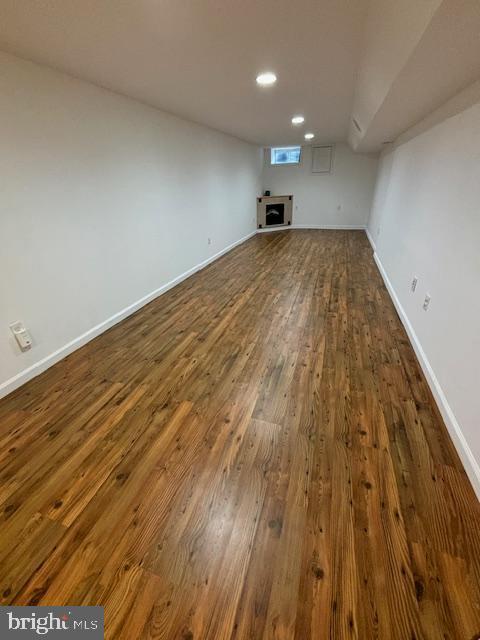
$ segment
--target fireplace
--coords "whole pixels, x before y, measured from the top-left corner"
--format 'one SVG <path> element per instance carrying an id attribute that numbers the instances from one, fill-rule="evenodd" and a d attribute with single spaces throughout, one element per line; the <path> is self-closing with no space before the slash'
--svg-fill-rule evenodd
<path id="1" fill-rule="evenodd" d="M 265 223 L 266 226 L 279 225 L 284 225 L 284 203 L 278 203 L 276 204 L 266 204 Z"/>
<path id="2" fill-rule="evenodd" d="M 293 195 L 284 195 L 270 196 L 262 196 L 257 198 L 257 227 L 260 229 L 268 227 L 272 229 L 276 227 L 286 227 L 292 224 Z"/>

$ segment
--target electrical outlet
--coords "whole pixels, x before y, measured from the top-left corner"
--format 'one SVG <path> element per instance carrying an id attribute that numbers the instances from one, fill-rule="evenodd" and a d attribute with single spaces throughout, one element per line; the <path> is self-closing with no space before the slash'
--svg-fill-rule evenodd
<path id="1" fill-rule="evenodd" d="M 210 237 L 207 239 L 208 245 L 211 245 L 211 241 L 212 242 Z"/>
<path id="2" fill-rule="evenodd" d="M 431 296 L 428 294 L 426 294 L 424 300 L 423 304 L 423 308 L 425 311 L 428 310 L 429 304 L 430 304 Z"/>
<path id="3" fill-rule="evenodd" d="M 22 322 L 18 321 L 10 324 L 10 328 L 19 346 L 22 351 L 26 351 L 31 348 L 32 344 L 32 339 L 30 334 L 28 330 L 24 326 Z"/>
<path id="4" fill-rule="evenodd" d="M 411 291 L 414 292 L 415 292 L 418 281 L 418 280 L 417 276 L 414 276 L 411 283 Z"/>

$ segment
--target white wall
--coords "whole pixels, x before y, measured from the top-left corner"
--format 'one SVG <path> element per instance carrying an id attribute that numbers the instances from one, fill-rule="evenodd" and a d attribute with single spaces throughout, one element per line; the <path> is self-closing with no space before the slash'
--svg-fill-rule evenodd
<path id="1" fill-rule="evenodd" d="M 366 227 L 371 206 L 377 168 L 377 156 L 353 153 L 346 144 L 337 143 L 334 150 L 333 169 L 331 174 L 311 174 L 311 146 L 305 146 L 302 151 L 302 160 L 300 166 L 270 166 L 266 156 L 263 173 L 263 189 L 271 191 L 272 195 L 294 195 L 293 226 L 342 227 Z"/>
<path id="2" fill-rule="evenodd" d="M 369 227 L 379 259 L 399 304 L 441 410 L 474 486 L 480 497 L 480 392 L 480 123 L 480 104 L 476 104 L 436 125 L 388 152 L 382 157 Z M 421 309 L 426 292 L 432 296 L 428 312 Z M 414 274 L 419 278 L 415 294 L 409 289 Z"/>
<path id="3" fill-rule="evenodd" d="M 0 394 L 26 379 L 20 374 L 73 340 L 255 230 L 256 222 L 256 197 L 261 189 L 262 150 L 236 139 L 177 118 L 89 84 L 5 54 L 0 54 L 0 158 L 1 192 L 0 199 Z M 34 346 L 28 353 L 19 352 L 8 329 L 10 322 L 22 319 L 33 334 Z"/>

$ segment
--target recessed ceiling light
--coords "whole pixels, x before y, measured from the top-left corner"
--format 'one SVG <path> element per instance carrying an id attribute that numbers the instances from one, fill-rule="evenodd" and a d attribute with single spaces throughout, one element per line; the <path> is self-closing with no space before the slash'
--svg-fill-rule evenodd
<path id="1" fill-rule="evenodd" d="M 272 72 L 266 72 L 259 74 L 256 79 L 257 84 L 261 85 L 262 86 L 268 86 L 272 85 L 276 82 L 277 78 L 275 74 Z"/>
<path id="2" fill-rule="evenodd" d="M 304 137 L 305 137 L 306 140 L 309 140 L 314 138 L 314 134 L 312 133 L 306 133 Z"/>
<path id="3" fill-rule="evenodd" d="M 302 124 L 305 120 L 305 119 L 302 115 L 299 115 L 292 117 L 292 121 L 291 119 L 292 124 L 297 125 L 298 125 Z"/>

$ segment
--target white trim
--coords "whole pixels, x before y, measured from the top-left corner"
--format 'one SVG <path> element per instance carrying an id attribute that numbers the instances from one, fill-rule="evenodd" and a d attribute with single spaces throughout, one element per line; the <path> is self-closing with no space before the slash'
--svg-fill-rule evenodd
<path id="1" fill-rule="evenodd" d="M 305 224 L 307 225 L 299 224 L 294 225 L 290 225 L 295 229 L 313 229 L 336 230 L 365 230 L 366 226 L 364 225 L 342 225 L 334 224 L 330 225 L 330 224 L 317 225 Z"/>
<path id="2" fill-rule="evenodd" d="M 266 227 L 261 229 L 257 229 L 257 233 L 265 233 L 277 231 L 282 231 L 292 229 L 303 229 L 336 230 L 366 230 L 365 225 L 305 225 L 294 224 L 290 225 L 284 225 L 272 227 Z"/>
<path id="3" fill-rule="evenodd" d="M 382 264 L 376 252 L 374 258 L 386 286 L 408 335 L 422 369 L 453 442 L 476 494 L 480 501 L 480 468 L 464 436 L 460 426 L 450 406 L 430 363 L 412 326 L 404 309 L 401 304 Z"/>
<path id="4" fill-rule="evenodd" d="M 4 382 L 0 386 L 0 399 L 35 377 L 96 337 L 169 290 L 198 271 L 204 268 L 237 246 L 241 244 L 256 234 L 256 229 L 244 237 L 236 241 L 217 253 L 138 300 L 69 342 L 44 358 Z"/>
<path id="5" fill-rule="evenodd" d="M 376 252 L 376 245 L 370 232 L 367 226 L 365 229 L 365 230 L 367 237 L 374 252 Z"/>

